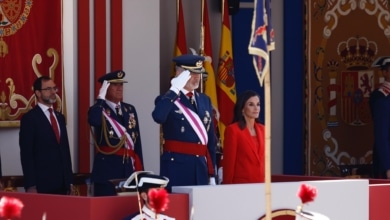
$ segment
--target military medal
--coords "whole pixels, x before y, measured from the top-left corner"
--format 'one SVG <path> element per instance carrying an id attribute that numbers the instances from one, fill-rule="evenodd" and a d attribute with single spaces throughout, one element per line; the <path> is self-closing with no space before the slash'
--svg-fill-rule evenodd
<path id="1" fill-rule="evenodd" d="M 210 124 L 211 121 L 210 114 L 208 111 L 205 111 L 205 116 L 203 120 L 203 122 L 206 126 L 206 130 L 209 131 L 210 126 L 211 122 Z"/>
<path id="2" fill-rule="evenodd" d="M 109 137 L 112 138 L 114 134 L 113 130 L 111 129 L 109 132 Z"/>
<path id="3" fill-rule="evenodd" d="M 129 122 L 129 126 L 130 130 L 131 128 L 135 128 L 136 126 L 136 121 L 133 113 L 130 114 Z"/>
<path id="4" fill-rule="evenodd" d="M 131 136 L 134 141 L 136 138 L 136 136 L 134 132 L 132 132 Z"/>
<path id="5" fill-rule="evenodd" d="M 207 124 L 210 120 L 210 114 L 207 110 L 205 113 L 205 118 L 204 116 L 203 122 L 206 126 Z"/>

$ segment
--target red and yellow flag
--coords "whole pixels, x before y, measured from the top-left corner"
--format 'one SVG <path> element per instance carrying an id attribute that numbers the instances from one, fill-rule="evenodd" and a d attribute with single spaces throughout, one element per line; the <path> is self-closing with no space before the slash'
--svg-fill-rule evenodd
<path id="1" fill-rule="evenodd" d="M 236 101 L 236 91 L 234 73 L 234 69 L 232 47 L 231 32 L 230 27 L 230 23 L 228 11 L 228 0 L 223 0 L 222 21 L 221 41 L 220 48 L 220 52 L 218 66 L 218 76 L 216 81 L 217 87 L 218 105 L 220 113 L 220 119 L 218 124 L 220 133 L 221 143 L 223 143 L 225 127 L 232 122 L 233 116 L 233 111 L 234 105 Z"/>
<path id="2" fill-rule="evenodd" d="M 184 21 L 182 5 L 181 0 L 177 0 L 177 23 L 176 38 L 176 42 L 174 50 L 174 57 L 179 56 L 183 54 L 187 54 L 187 50 L 186 37 Z M 175 69 L 173 65 L 173 71 L 171 77 L 171 78 L 175 76 Z"/>
<path id="3" fill-rule="evenodd" d="M 215 127 L 217 128 L 219 119 L 218 103 L 217 99 L 216 80 L 215 74 L 212 62 L 212 59 L 208 59 L 204 63 L 204 67 L 208 75 L 206 80 L 205 85 L 204 93 L 210 97 L 212 104 L 213 108 L 214 122 Z M 203 0 L 202 15 L 201 44 L 202 46 L 200 54 L 206 57 L 212 57 L 212 49 L 210 33 L 210 27 L 209 23 L 208 10 L 207 1 Z"/>

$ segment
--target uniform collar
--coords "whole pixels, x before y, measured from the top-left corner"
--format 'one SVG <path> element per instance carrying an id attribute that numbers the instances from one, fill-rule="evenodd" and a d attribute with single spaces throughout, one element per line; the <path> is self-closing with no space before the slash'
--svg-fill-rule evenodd
<path id="1" fill-rule="evenodd" d="M 379 91 L 382 93 L 386 96 L 388 96 L 390 93 L 390 82 L 389 82 L 386 81 L 382 83 L 379 88 Z"/>
<path id="2" fill-rule="evenodd" d="M 195 90 L 191 91 L 189 91 L 183 88 L 181 91 L 185 96 L 188 92 L 192 92 L 195 96 Z"/>
<path id="3" fill-rule="evenodd" d="M 115 103 L 108 100 L 106 100 L 106 104 L 112 109 L 115 110 L 116 106 L 119 105 L 120 107 L 120 101 L 119 103 Z"/>

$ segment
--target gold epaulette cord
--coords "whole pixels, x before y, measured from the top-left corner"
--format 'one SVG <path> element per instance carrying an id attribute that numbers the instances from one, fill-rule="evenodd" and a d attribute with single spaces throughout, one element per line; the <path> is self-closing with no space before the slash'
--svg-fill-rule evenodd
<path id="1" fill-rule="evenodd" d="M 111 145 L 111 142 L 110 144 L 109 139 L 107 133 L 108 133 L 106 121 L 103 114 L 102 115 L 102 132 L 105 134 L 104 135 L 105 140 L 108 146 L 114 148 L 114 150 L 110 152 L 104 152 L 104 151 L 100 149 L 95 138 L 95 135 L 93 131 L 92 126 L 90 126 L 90 130 L 93 140 L 95 148 L 101 153 L 106 155 L 110 155 L 114 154 L 121 149 L 126 140 L 126 135 L 123 135 L 120 139 L 119 143 L 116 145 Z M 105 132 L 103 132 L 103 131 L 107 131 Z"/>

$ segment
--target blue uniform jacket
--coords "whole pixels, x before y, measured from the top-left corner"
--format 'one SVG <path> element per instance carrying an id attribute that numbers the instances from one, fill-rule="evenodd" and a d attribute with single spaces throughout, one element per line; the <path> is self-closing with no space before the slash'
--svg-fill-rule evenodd
<path id="1" fill-rule="evenodd" d="M 200 140 L 188 121 L 174 103 L 177 98 L 180 98 L 180 103 L 194 111 L 195 110 L 186 96 L 181 91 L 178 96 L 175 92 L 170 90 L 166 94 L 158 96 L 155 101 L 155 108 L 152 114 L 154 121 L 162 125 L 163 136 L 164 140 L 171 140 L 194 143 L 200 143 Z M 171 190 L 171 186 L 200 185 L 208 185 L 209 178 L 206 161 L 205 157 L 201 157 L 193 155 L 169 152 L 163 152 L 160 161 L 160 174 L 169 178 L 169 183 L 166 189 Z M 215 168 L 216 160 L 216 145 L 217 141 L 213 124 L 212 107 L 210 98 L 204 94 L 196 92 L 194 95 L 196 100 L 197 112 L 208 134 L 208 140 L 207 147 L 211 157 L 213 168 Z"/>
<path id="2" fill-rule="evenodd" d="M 111 179 L 127 178 L 134 172 L 130 158 L 124 162 L 123 156 L 115 155 L 108 155 L 100 153 L 96 153 L 94 160 L 93 169 L 91 175 L 91 180 L 94 182 L 104 182 Z M 102 109 L 115 120 L 120 121 L 114 110 L 113 110 L 106 104 L 105 100 L 98 99 L 94 105 L 90 107 L 88 114 L 88 121 L 90 125 L 94 127 L 95 140 L 98 146 L 108 146 L 104 134 L 106 134 L 111 145 L 118 145 L 119 139 L 111 127 L 109 122 L 105 119 L 107 125 L 107 129 L 102 131 Z M 121 102 L 121 108 L 124 120 L 122 124 L 126 129 L 128 134 L 130 134 L 134 144 L 134 150 L 143 164 L 142 149 L 138 118 L 136 110 L 134 106 L 127 103 Z"/>
<path id="3" fill-rule="evenodd" d="M 385 96 L 383 93 L 377 90 L 374 90 L 370 97 L 370 104 L 373 121 L 374 131 L 374 140 L 373 159 L 374 177 L 379 177 L 386 178 L 386 170 L 390 170 L 390 95 Z"/>

